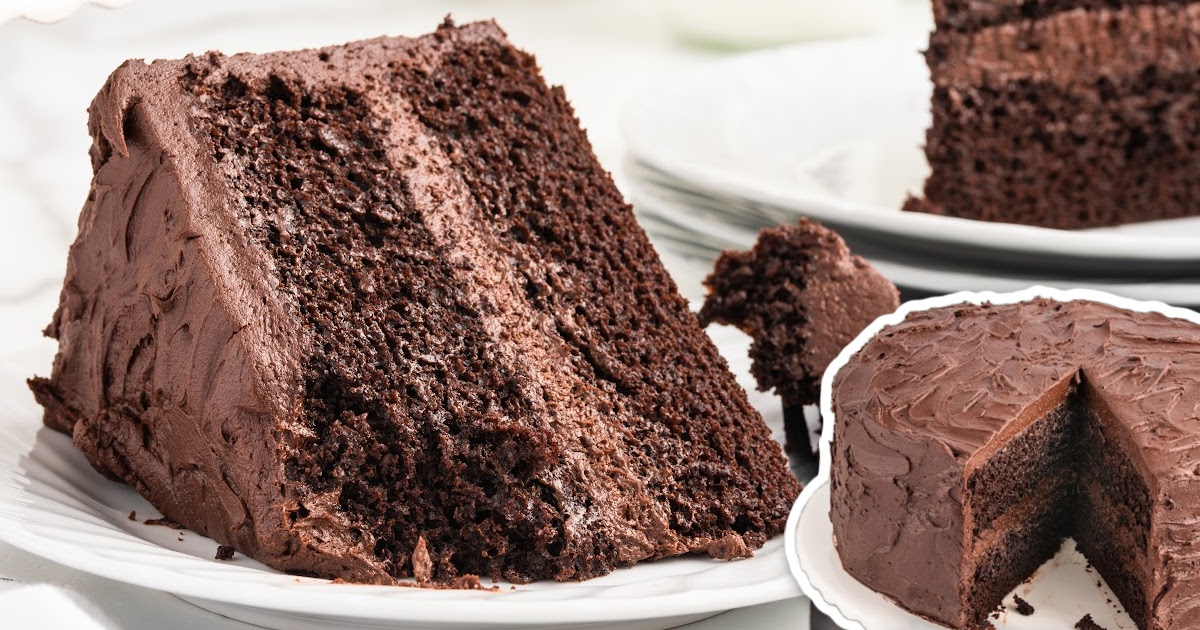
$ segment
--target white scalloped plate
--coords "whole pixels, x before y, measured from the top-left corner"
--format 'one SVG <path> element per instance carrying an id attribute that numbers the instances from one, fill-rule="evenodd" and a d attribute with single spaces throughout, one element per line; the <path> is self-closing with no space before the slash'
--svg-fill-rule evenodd
<path id="1" fill-rule="evenodd" d="M 0 540 L 62 564 L 108 578 L 171 593 L 220 614 L 271 628 L 328 628 L 331 624 L 362 628 L 605 628 L 649 629 L 673 627 L 728 610 L 800 596 L 800 592 L 789 573 L 781 537 L 772 540 L 751 559 L 729 562 L 691 557 L 642 564 L 582 583 L 541 582 L 493 593 L 337 584 L 275 572 L 238 554 L 232 562 L 215 561 L 216 542 L 191 532 L 141 522 L 159 514 L 129 487 L 102 478 L 72 446 L 68 437 L 41 427 L 40 410 L 24 386 L 24 379 L 43 366 L 0 360 Z M 712 331 L 746 382 L 745 340 L 738 333 L 720 328 Z M 753 397 L 776 425 L 780 421 L 777 401 L 771 397 Z"/>
<path id="2" fill-rule="evenodd" d="M 1103 273 L 1128 272 L 1130 262 L 1161 270 L 1195 271 L 1200 263 L 1200 218 L 1150 222 L 1110 228 L 1068 231 L 899 211 L 907 193 L 920 190 L 928 169 L 921 147 L 929 119 L 929 77 L 920 50 L 926 46 L 925 37 L 856 39 L 803 45 L 743 54 L 663 82 L 634 98 L 623 114 L 623 134 L 634 157 L 702 192 L 766 205 L 793 217 L 809 216 L 838 227 L 860 229 L 892 237 L 896 249 L 936 247 L 970 261 L 988 252 L 1080 267 L 1083 260 Z"/>
<path id="3" fill-rule="evenodd" d="M 804 489 L 792 510 L 785 535 L 787 562 L 802 590 L 820 610 L 846 630 L 934 630 L 942 627 L 913 615 L 880 594 L 863 585 L 846 572 L 836 552 L 830 517 L 829 486 L 833 429 L 836 422 L 832 404 L 832 383 L 838 371 L 873 337 L 885 327 L 901 323 L 909 313 L 962 303 L 1010 304 L 1041 297 L 1062 301 L 1093 300 L 1136 312 L 1153 312 L 1200 324 L 1200 313 L 1156 302 L 1131 300 L 1100 291 L 1083 289 L 1061 290 L 1038 286 L 1011 293 L 963 292 L 903 303 L 897 311 L 874 321 L 831 362 L 822 381 L 820 406 L 825 422 L 819 446 L 821 457 L 819 475 Z M 1020 630 L 1068 630 L 1086 613 L 1107 630 L 1138 630 L 1126 613 L 1114 606 L 1115 597 L 1069 540 L 1061 552 L 1014 592 L 1035 606 L 1036 612 L 1027 618 L 1007 611 L 995 623 L 998 628 Z"/>

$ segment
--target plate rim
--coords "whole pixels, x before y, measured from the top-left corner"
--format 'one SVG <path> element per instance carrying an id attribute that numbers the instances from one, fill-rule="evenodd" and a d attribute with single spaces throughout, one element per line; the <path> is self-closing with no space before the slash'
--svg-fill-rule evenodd
<path id="1" fill-rule="evenodd" d="M 654 112 L 663 101 L 675 101 L 669 94 L 707 84 L 708 94 L 721 94 L 727 104 L 744 94 L 743 90 L 716 90 L 717 79 L 769 64 L 794 63 L 848 49 L 883 48 L 880 58 L 895 59 L 901 56 L 889 53 L 902 51 L 916 54 L 928 41 L 910 34 L 851 38 L 845 40 L 809 43 L 746 53 L 711 62 L 644 90 L 630 99 L 622 111 L 619 126 L 629 152 L 635 159 L 678 179 L 692 188 L 714 196 L 728 196 L 781 208 L 800 216 L 808 216 L 836 225 L 927 242 L 1019 254 L 1113 262 L 1136 261 L 1183 264 L 1200 262 L 1200 249 L 1194 248 L 1194 238 L 1120 233 L 1104 227 L 1099 230 L 1062 230 L 1018 224 L 991 222 L 913 212 L 851 201 L 813 192 L 800 191 L 772 180 L 749 182 L 716 165 L 695 159 L 680 161 L 660 143 L 650 141 L 644 129 L 657 126 Z M 838 90 L 828 90 L 827 94 L 838 95 Z M 823 101 L 836 105 L 836 98 Z"/>

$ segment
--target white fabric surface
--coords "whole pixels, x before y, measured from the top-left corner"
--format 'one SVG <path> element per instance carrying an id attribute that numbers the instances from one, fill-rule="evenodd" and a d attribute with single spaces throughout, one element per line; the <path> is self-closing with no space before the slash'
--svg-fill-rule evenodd
<path id="1" fill-rule="evenodd" d="M 12 581 L 0 585 L 0 619 L 7 628 L 37 628 L 41 630 L 105 630 L 117 627 L 84 595 L 62 587 L 45 584 L 27 585 Z"/>

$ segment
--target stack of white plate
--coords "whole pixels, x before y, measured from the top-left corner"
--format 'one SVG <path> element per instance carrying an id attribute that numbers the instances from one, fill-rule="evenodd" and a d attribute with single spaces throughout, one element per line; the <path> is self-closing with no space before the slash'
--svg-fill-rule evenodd
<path id="1" fill-rule="evenodd" d="M 930 82 L 920 51 L 926 43 L 923 37 L 862 39 L 804 45 L 739 55 L 654 87 L 632 102 L 624 117 L 624 133 L 632 155 L 624 183 L 645 226 L 660 247 L 707 265 L 722 249 L 750 247 L 759 229 L 808 216 L 838 230 L 857 252 L 867 257 L 887 276 L 914 295 L 969 291 L 1013 291 L 1037 284 L 1063 288 L 1095 288 L 1130 298 L 1200 306 L 1200 217 L 1075 231 L 995 223 L 899 211 L 907 195 L 919 192 L 928 171 L 921 144 L 929 121 Z"/>

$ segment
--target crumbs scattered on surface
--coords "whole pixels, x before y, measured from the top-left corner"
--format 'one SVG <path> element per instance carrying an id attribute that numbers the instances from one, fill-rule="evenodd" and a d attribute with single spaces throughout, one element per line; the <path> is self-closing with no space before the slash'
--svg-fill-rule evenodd
<path id="1" fill-rule="evenodd" d="M 731 533 L 720 539 L 710 542 L 705 550 L 712 559 L 730 560 L 753 557 L 753 552 L 746 544 L 743 538 L 739 534 Z"/>
<path id="2" fill-rule="evenodd" d="M 137 519 L 136 511 L 132 510 L 131 510 L 128 515 L 128 520 L 132 521 L 136 521 Z"/>
<path id="3" fill-rule="evenodd" d="M 412 570 L 414 578 L 418 584 L 425 584 L 431 581 L 433 565 L 424 536 L 419 536 L 412 554 Z"/>
<path id="4" fill-rule="evenodd" d="M 1089 613 L 1079 620 L 1075 625 L 1076 630 L 1105 630 L 1102 626 L 1098 625 L 1093 619 Z"/>
<path id="5" fill-rule="evenodd" d="M 501 588 L 497 585 L 486 587 L 482 585 L 477 575 L 464 575 L 448 583 L 438 583 L 430 581 L 420 582 L 398 582 L 395 586 L 407 588 L 417 588 L 437 590 L 475 590 L 491 592 L 500 592 Z M 329 583 L 357 586 L 362 584 L 347 581 L 343 578 L 335 578 Z M 514 584 L 509 590 L 518 590 Z"/>
<path id="6" fill-rule="evenodd" d="M 1022 616 L 1030 616 L 1035 612 L 1035 608 L 1025 600 L 1018 596 L 1014 595 L 1015 607 L 1015 611 Z"/>
<path id="7" fill-rule="evenodd" d="M 154 526 L 162 526 L 177 529 L 187 529 L 175 521 L 162 516 L 161 518 L 150 519 L 144 520 L 142 524 Z"/>
<path id="8" fill-rule="evenodd" d="M 481 584 L 478 575 L 462 575 L 448 583 L 424 582 L 402 582 L 397 584 L 397 586 L 409 588 L 418 588 L 438 590 L 472 590 L 492 592 L 501 592 L 499 585 L 485 586 Z M 509 590 L 516 590 L 516 586 L 512 586 Z"/>
<path id="9" fill-rule="evenodd" d="M 225 561 L 232 560 L 236 551 L 233 547 L 224 545 L 219 545 L 214 558 L 219 561 Z"/>

